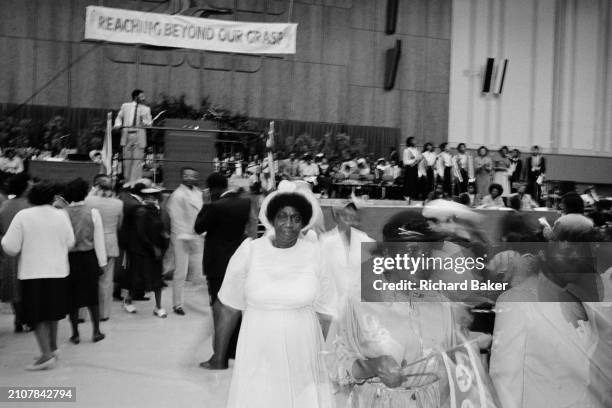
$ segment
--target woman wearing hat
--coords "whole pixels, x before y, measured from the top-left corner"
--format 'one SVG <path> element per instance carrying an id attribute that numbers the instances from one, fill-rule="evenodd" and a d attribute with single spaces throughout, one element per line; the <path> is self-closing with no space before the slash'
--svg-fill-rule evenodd
<path id="1" fill-rule="evenodd" d="M 446 372 L 452 362 L 444 361 L 444 352 L 466 341 L 458 331 L 460 325 L 452 308 L 453 304 L 436 291 L 403 290 L 375 290 L 374 280 L 396 284 L 406 280 L 415 282 L 430 278 L 431 271 L 421 270 L 414 274 L 398 268 L 386 269 L 382 274 L 368 273 L 362 276 L 360 298 L 348 298 L 342 317 L 332 325 L 328 339 L 329 351 L 324 353 L 330 374 L 338 390 L 337 406 L 351 408 L 371 407 L 376 408 L 401 408 L 412 407 L 435 408 L 448 405 L 450 395 Z M 376 244 L 372 244 L 373 256 L 364 263 L 362 270 L 373 271 L 373 258 L 382 256 L 394 258 L 396 254 L 405 253 L 412 257 L 425 256 L 452 256 L 444 244 L 448 235 L 431 230 L 428 221 L 419 213 L 405 211 L 392 217 L 383 228 L 383 240 L 389 244 L 376 248 Z"/>
<path id="2" fill-rule="evenodd" d="M 319 243 L 302 234 L 315 224 L 318 204 L 312 193 L 304 189 L 298 189 L 294 183 L 282 181 L 277 191 L 267 197 L 262 204 L 260 219 L 272 233 L 255 240 L 246 239 L 230 260 L 222 287 L 218 295 L 224 309 L 220 318 L 224 325 L 230 326 L 242 310 L 243 317 L 237 348 L 236 360 L 227 407 L 275 408 L 298 407 L 320 408 L 332 406 L 331 394 L 323 368 L 317 357 L 323 345 L 323 330 L 320 321 L 327 322 L 334 313 L 335 293 L 332 278 L 324 272 Z M 215 341 L 223 341 L 219 337 L 217 332 Z"/>
<path id="3" fill-rule="evenodd" d="M 169 244 L 169 238 L 165 231 L 161 216 L 161 209 L 159 205 L 159 196 L 162 190 L 156 187 L 151 187 L 140 190 L 143 197 L 143 203 L 134 210 L 132 223 L 134 229 L 131 243 L 128 249 L 128 261 L 129 293 L 124 303 L 132 307 L 126 307 L 127 311 L 132 313 L 136 311 L 131 304 L 133 293 L 144 293 L 153 291 L 155 296 L 155 306 L 153 314 L 160 318 L 167 318 L 167 313 L 161 306 L 161 292 L 163 285 L 162 273 L 163 269 L 163 256 Z"/>

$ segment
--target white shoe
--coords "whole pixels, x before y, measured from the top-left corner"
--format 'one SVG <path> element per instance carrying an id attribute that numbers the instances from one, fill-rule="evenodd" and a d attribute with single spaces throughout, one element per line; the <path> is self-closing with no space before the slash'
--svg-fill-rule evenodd
<path id="1" fill-rule="evenodd" d="M 124 302 L 123 305 L 124 310 L 129 313 L 136 313 L 136 309 L 134 305 L 130 303 L 130 304 Z"/>
<path id="2" fill-rule="evenodd" d="M 159 309 L 155 308 L 153 314 L 158 317 L 161 318 L 166 318 L 167 316 L 167 312 L 162 308 Z"/>
<path id="3" fill-rule="evenodd" d="M 26 369 L 24 370 L 31 371 L 38 371 L 43 370 L 50 369 L 54 367 L 57 361 L 57 360 L 56 356 L 52 357 L 48 360 L 40 364 L 37 364 L 33 363 L 24 368 Z"/>
<path id="4" fill-rule="evenodd" d="M 54 350 L 56 351 L 52 351 L 51 353 L 58 361 L 59 359 L 59 354 L 58 350 Z M 37 361 L 42 357 L 40 356 L 36 357 L 33 357 L 33 361 Z"/>

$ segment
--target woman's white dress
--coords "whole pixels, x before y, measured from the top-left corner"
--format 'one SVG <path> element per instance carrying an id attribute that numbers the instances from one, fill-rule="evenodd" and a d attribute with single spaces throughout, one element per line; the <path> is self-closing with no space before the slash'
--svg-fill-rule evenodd
<path id="1" fill-rule="evenodd" d="M 326 408 L 332 406 L 332 393 L 319 354 L 323 347 L 323 338 L 316 312 L 333 315 L 336 302 L 333 282 L 324 271 L 318 243 L 300 238 L 293 247 L 285 249 L 275 248 L 268 236 L 253 240 L 245 240 L 235 253 L 229 263 L 219 297 L 223 304 L 244 312 L 238 341 L 236 359 L 227 408 Z"/>

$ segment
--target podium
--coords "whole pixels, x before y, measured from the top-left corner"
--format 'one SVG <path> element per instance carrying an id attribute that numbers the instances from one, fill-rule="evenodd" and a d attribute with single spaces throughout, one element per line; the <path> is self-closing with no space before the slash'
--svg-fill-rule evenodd
<path id="1" fill-rule="evenodd" d="M 200 187 L 204 188 L 206 179 L 213 171 L 213 160 L 216 154 L 215 143 L 219 134 L 209 129 L 216 129 L 216 123 L 208 121 L 198 121 L 179 119 L 166 119 L 164 123 L 164 143 L 163 184 L 165 189 L 174 189 L 180 185 L 181 181 L 180 169 L 184 167 L 192 167 L 200 173 Z"/>

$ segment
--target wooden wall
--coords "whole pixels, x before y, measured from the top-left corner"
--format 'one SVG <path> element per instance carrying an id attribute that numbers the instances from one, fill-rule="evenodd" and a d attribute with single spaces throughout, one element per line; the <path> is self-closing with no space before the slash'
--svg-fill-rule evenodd
<path id="1" fill-rule="evenodd" d="M 402 138 L 413 135 L 420 141 L 430 140 L 440 142 L 446 140 L 448 132 L 451 0 L 400 0 L 397 35 L 384 35 L 386 1 L 360 0 L 295 0 L 290 16 L 290 0 L 208 0 L 210 5 L 235 9 L 234 15 L 223 18 L 253 21 L 298 22 L 297 54 L 283 57 L 261 57 L 82 42 L 85 6 L 96 5 L 170 13 L 179 6 L 180 0 L 3 0 L 0 7 L 0 103 L 21 103 L 88 108 L 117 109 L 121 102 L 128 100 L 130 91 L 137 87 L 144 89 L 150 101 L 162 92 L 174 96 L 185 94 L 190 103 L 197 104 L 202 97 L 209 96 L 214 104 L 255 117 L 400 128 Z M 383 91 L 384 51 L 393 46 L 396 39 L 403 39 L 403 48 L 395 90 Z"/>

